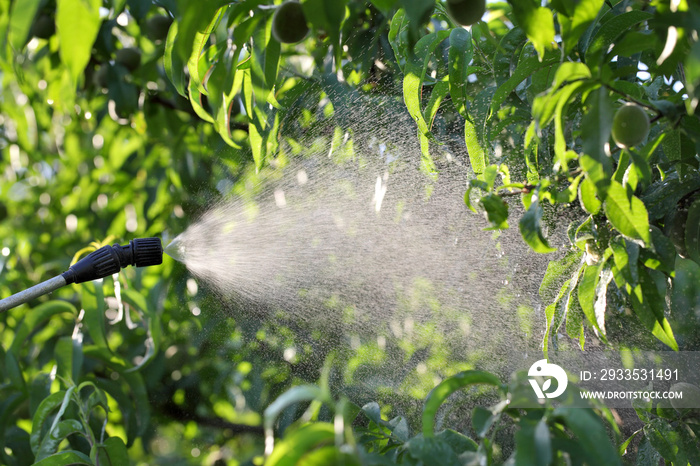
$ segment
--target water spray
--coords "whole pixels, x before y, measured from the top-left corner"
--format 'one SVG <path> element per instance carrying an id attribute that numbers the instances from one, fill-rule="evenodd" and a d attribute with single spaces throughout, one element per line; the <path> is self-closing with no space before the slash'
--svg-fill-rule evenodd
<path id="1" fill-rule="evenodd" d="M 91 253 L 71 266 L 66 272 L 4 299 L 0 300 L 0 312 L 6 311 L 69 284 L 80 283 L 110 276 L 128 266 L 144 267 L 154 265 L 158 265 L 162 263 L 163 248 L 159 237 L 132 239 L 128 245 L 122 246 L 118 244 L 105 246 Z"/>

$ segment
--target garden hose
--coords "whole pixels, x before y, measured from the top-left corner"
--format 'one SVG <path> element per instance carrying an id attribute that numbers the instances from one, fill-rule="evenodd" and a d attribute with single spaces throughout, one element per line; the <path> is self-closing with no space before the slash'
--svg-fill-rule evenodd
<path id="1" fill-rule="evenodd" d="M 159 238 L 152 237 L 131 240 L 128 245 L 123 246 L 116 244 L 112 246 L 105 246 L 93 252 L 73 265 L 64 273 L 13 295 L 0 301 L 0 313 L 43 295 L 50 293 L 63 286 L 73 283 L 81 283 L 109 276 L 128 266 L 143 267 L 162 264 L 163 247 Z"/>

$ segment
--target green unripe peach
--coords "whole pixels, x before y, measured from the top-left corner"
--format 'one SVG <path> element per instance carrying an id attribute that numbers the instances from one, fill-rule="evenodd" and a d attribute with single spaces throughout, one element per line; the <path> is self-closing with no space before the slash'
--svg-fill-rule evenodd
<path id="1" fill-rule="evenodd" d="M 172 23 L 172 19 L 170 17 L 162 15 L 154 16 L 148 19 L 145 26 L 145 33 L 148 38 L 153 41 L 161 41 L 166 39 L 168 34 L 169 29 Z"/>
<path id="2" fill-rule="evenodd" d="M 108 87 L 109 76 L 110 70 L 110 64 L 104 64 L 93 74 L 93 82 L 97 88 L 104 88 Z"/>
<path id="3" fill-rule="evenodd" d="M 648 115 L 641 106 L 635 104 L 629 103 L 621 107 L 616 113 L 613 119 L 612 134 L 614 140 L 617 145 L 622 148 L 627 148 L 635 146 L 643 142 L 649 134 L 650 125 Z"/>
<path id="4" fill-rule="evenodd" d="M 296 43 L 304 39 L 309 31 L 305 16 L 303 12 L 302 6 L 299 2 L 291 0 L 281 4 L 276 10 L 272 19 L 272 33 L 276 40 L 283 43 Z"/>
<path id="5" fill-rule="evenodd" d="M 486 10 L 485 0 L 447 0 L 446 7 L 448 13 L 455 22 L 463 26 L 468 26 L 473 24 L 480 20 L 484 14 Z"/>
<path id="6" fill-rule="evenodd" d="M 141 51 L 137 48 L 129 47 L 117 50 L 115 55 L 115 59 L 116 63 L 121 64 L 130 71 L 134 71 L 140 66 L 141 56 Z"/>
<path id="7" fill-rule="evenodd" d="M 45 14 L 41 14 L 35 21 L 32 26 L 31 32 L 33 36 L 42 39 L 48 39 L 55 34 L 56 29 L 54 20 L 50 16 Z"/>

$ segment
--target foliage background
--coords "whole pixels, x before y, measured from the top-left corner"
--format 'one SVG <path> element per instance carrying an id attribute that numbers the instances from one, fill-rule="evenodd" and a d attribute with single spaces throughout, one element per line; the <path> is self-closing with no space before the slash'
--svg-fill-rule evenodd
<path id="1" fill-rule="evenodd" d="M 298 46 L 279 44 L 270 35 L 271 2 L 88 0 L 1 0 L 0 9 L 2 48 L 2 188 L 0 192 L 2 264 L 1 295 L 6 296 L 66 270 L 71 255 L 99 237 L 122 239 L 182 230 L 211 200 L 222 196 L 222 180 L 234 180 L 234 195 L 254 196 L 246 187 L 274 175 L 273 166 L 287 156 L 279 123 L 286 118 L 334 122 L 333 106 L 318 104 L 349 90 L 368 99 L 379 93 L 402 101 L 415 122 L 425 175 L 436 176 L 432 150 L 451 136 L 447 129 L 459 123 L 475 177 L 465 188 L 466 207 L 484 210 L 492 227 L 503 228 L 516 219 L 524 241 L 538 253 L 552 252 L 544 231 L 560 222 L 557 213 L 569 212 L 571 249 L 547 268 L 540 292 L 546 307 L 544 352 L 570 339 L 584 347 L 586 339 L 649 348 L 696 349 L 700 275 L 698 154 L 700 122 L 696 114 L 700 81 L 699 9 L 692 1 L 572 1 L 491 3 L 486 18 L 468 30 L 455 26 L 441 3 L 431 0 L 303 1 L 312 34 Z M 424 412 L 385 420 L 392 407 L 369 403 L 361 409 L 329 388 L 329 366 L 317 355 L 291 363 L 280 357 L 295 335 L 287 328 L 210 311 L 221 306 L 213 296 L 201 292 L 182 268 L 168 259 L 159 270 L 131 270 L 111 279 L 71 287 L 0 317 L 2 349 L 0 360 L 0 461 L 7 464 L 119 463 L 154 464 L 233 464 L 265 461 L 265 437 L 280 436 L 267 463 L 315 463 L 418 464 L 444 457 L 444 463 L 618 464 L 627 446 L 609 409 L 561 408 L 510 410 L 500 399 L 524 396 L 525 378 L 517 373 L 509 383 L 485 372 L 467 371 L 447 378 L 426 398 Z M 675 464 L 700 464 L 698 415 L 664 406 L 640 405 L 636 410 L 642 424 L 632 444 L 638 464 L 657 464 L 661 457 Z M 433 436 L 434 413 L 451 392 L 474 384 L 498 386 L 460 434 L 446 429 Z M 616 150 L 609 141 L 613 110 L 625 102 L 641 103 L 652 117 L 652 131 L 645 143 L 631 150 Z M 651 338 L 627 340 L 610 335 L 610 320 L 628 325 Z M 154 33 L 153 17 L 166 15 L 174 20 L 166 37 Z M 138 67 L 116 61 L 119 49 L 139 49 Z M 33 24 L 47 16 L 57 31 L 43 40 Z M 519 219 L 507 217 L 518 197 L 524 206 Z"/>

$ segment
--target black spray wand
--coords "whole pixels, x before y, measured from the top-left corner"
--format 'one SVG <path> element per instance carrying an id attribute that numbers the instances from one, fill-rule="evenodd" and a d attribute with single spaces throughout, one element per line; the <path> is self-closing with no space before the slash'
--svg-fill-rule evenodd
<path id="1" fill-rule="evenodd" d="M 106 277 L 118 272 L 123 268 L 131 265 L 141 267 L 162 264 L 163 247 L 159 238 L 152 237 L 131 240 L 128 245 L 123 246 L 116 244 L 112 246 L 105 246 L 93 252 L 73 265 L 64 273 L 13 295 L 0 301 L 0 313 L 43 295 L 50 293 L 63 286 L 73 283 L 80 283 Z"/>

